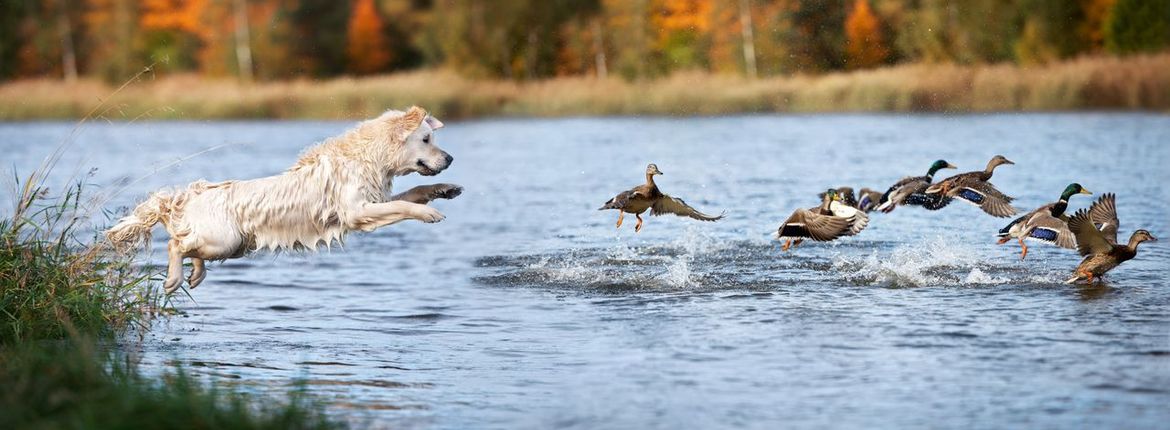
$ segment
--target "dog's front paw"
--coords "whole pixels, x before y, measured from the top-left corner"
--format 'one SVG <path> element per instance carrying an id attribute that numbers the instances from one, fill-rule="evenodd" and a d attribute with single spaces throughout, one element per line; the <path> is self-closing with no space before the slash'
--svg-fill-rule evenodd
<path id="1" fill-rule="evenodd" d="M 426 223 L 436 223 L 441 221 L 446 218 L 440 211 L 428 206 L 423 206 L 417 209 L 417 213 L 415 215 L 415 219 L 419 220 Z"/>
<path id="2" fill-rule="evenodd" d="M 462 194 L 463 190 L 462 186 L 455 184 L 440 183 L 442 184 L 435 184 L 431 186 L 431 199 L 453 199 Z"/>

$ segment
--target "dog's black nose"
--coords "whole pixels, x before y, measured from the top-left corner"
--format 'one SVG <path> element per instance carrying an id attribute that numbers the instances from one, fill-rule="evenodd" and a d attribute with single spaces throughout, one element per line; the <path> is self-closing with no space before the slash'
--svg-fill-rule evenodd
<path id="1" fill-rule="evenodd" d="M 445 154 L 445 156 L 446 164 L 449 165 L 453 162 L 453 156 L 452 156 L 449 154 Z"/>

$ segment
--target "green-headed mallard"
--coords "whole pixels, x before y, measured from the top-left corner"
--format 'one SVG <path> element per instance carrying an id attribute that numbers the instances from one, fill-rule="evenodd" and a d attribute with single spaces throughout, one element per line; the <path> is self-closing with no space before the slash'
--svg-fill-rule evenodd
<path id="1" fill-rule="evenodd" d="M 649 164 L 646 169 L 646 183 L 619 194 L 605 203 L 599 210 L 614 209 L 619 210 L 619 217 L 616 226 L 620 228 L 623 221 L 624 213 L 634 213 L 638 220 L 634 231 L 639 232 L 643 223 L 642 213 L 649 209 L 652 215 L 657 216 L 669 213 L 705 221 L 715 221 L 721 219 L 724 215 L 714 216 L 706 215 L 689 206 L 681 199 L 670 196 L 660 192 L 652 177 L 663 174 L 655 164 Z"/>
<path id="2" fill-rule="evenodd" d="M 853 187 L 843 186 L 835 189 L 840 197 L 843 204 L 853 207 L 868 213 L 874 210 L 878 205 L 883 195 L 882 193 L 873 190 L 869 188 L 861 188 L 855 196 Z M 818 199 L 823 199 L 826 193 L 822 192 L 817 194 Z"/>
<path id="3" fill-rule="evenodd" d="M 782 248 L 786 252 L 790 247 L 798 245 L 806 238 L 818 241 L 830 241 L 842 236 L 854 235 L 862 231 L 868 224 L 868 216 L 863 212 L 842 202 L 840 193 L 833 189 L 829 189 L 822 195 L 822 202 L 820 206 L 807 209 L 797 209 L 779 228 L 776 235 L 776 239 L 786 241 Z"/>
<path id="4" fill-rule="evenodd" d="M 843 204 L 857 208 L 858 204 L 857 198 L 855 197 L 853 187 L 838 187 L 834 189 Z M 818 199 L 823 200 L 826 193 L 822 192 L 817 194 Z"/>
<path id="5" fill-rule="evenodd" d="M 1136 230 L 1131 236 L 1127 244 L 1121 245 L 1116 242 L 1119 221 L 1116 214 L 1115 195 L 1105 194 L 1089 208 L 1078 211 L 1068 222 L 1069 228 L 1076 238 L 1078 252 L 1084 257 L 1067 283 L 1073 283 L 1082 280 L 1092 283 L 1095 278 L 1099 278 L 1112 269 L 1136 256 L 1138 244 L 1147 241 L 1153 242 L 1157 240 L 1149 231 L 1142 229 Z"/>
<path id="6" fill-rule="evenodd" d="M 1021 260 L 1026 257 L 1028 250 L 1025 239 L 1041 240 L 1065 248 L 1072 249 L 1076 247 L 1076 240 L 1074 234 L 1069 230 L 1068 223 L 1069 218 L 1065 213 L 1067 209 L 1069 199 L 1076 194 L 1092 195 L 1089 190 L 1085 189 L 1079 184 L 1074 183 L 1067 186 L 1062 193 L 1058 201 L 1043 205 L 1032 211 L 1018 218 L 999 231 L 999 244 L 1003 244 L 1014 238 L 1019 240 L 1021 248 Z"/>
<path id="7" fill-rule="evenodd" d="M 996 167 L 1005 164 L 1016 164 L 1001 155 L 996 155 L 988 163 L 986 168 L 981 171 L 974 171 L 955 175 L 928 187 L 923 193 L 927 195 L 940 196 L 944 198 L 957 198 L 977 206 L 990 215 L 997 217 L 1008 217 L 1017 213 L 1016 209 L 1010 204 L 1014 199 L 998 190 L 989 182 Z M 928 209 L 937 210 L 949 203 L 949 199 L 943 201 L 939 207 L 928 207 Z"/>
<path id="8" fill-rule="evenodd" d="M 885 213 L 891 212 L 899 205 L 915 205 L 931 207 L 940 203 L 941 198 L 928 196 L 922 193 L 931 185 L 935 173 L 942 169 L 955 169 L 956 167 L 944 160 L 939 159 L 933 163 L 925 176 L 911 177 L 905 177 L 890 187 L 882 196 L 877 209 Z"/>

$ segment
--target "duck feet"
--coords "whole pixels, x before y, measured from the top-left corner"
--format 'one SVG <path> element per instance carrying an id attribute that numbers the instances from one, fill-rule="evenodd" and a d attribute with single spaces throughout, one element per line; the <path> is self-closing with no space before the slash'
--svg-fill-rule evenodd
<path id="1" fill-rule="evenodd" d="M 1028 248 L 1024 241 L 1022 237 L 1018 239 L 1022 249 L 1020 259 L 1023 260 L 1025 259 L 1028 252 Z"/>
<path id="2" fill-rule="evenodd" d="M 635 215 L 637 219 L 638 220 L 635 228 L 635 233 L 640 232 L 640 228 L 641 229 L 643 224 L 643 220 L 640 214 L 635 214 Z"/>
<path id="3" fill-rule="evenodd" d="M 1002 245 L 1008 242 L 1012 238 L 1008 237 L 1003 237 L 1005 238 L 1000 238 L 997 242 L 998 245 Z"/>
<path id="4" fill-rule="evenodd" d="M 782 247 L 782 251 L 786 252 L 787 251 L 789 250 L 792 244 L 792 239 L 788 239 L 784 244 Z"/>
<path id="5" fill-rule="evenodd" d="M 622 225 L 624 217 L 624 212 L 619 211 L 619 215 L 618 219 L 616 223 L 616 228 L 620 228 Z"/>

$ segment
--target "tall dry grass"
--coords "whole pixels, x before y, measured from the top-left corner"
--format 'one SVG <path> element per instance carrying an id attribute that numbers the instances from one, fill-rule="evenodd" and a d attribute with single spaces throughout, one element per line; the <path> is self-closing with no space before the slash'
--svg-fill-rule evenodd
<path id="1" fill-rule="evenodd" d="M 106 101 L 102 99 L 111 89 L 93 80 L 69 85 L 47 79 L 0 84 L 0 120 L 59 119 L 79 118 L 99 99 L 107 103 L 95 118 L 108 120 L 273 118 L 346 119 L 371 117 L 390 107 L 422 105 L 450 119 L 499 115 L 526 116 L 604 115 L 699 115 L 756 112 L 953 112 L 1093 110 L 1170 110 L 1170 52 L 1156 54 L 1126 57 L 1084 57 L 1043 66 L 918 64 L 822 75 L 798 75 L 751 80 L 731 75 L 685 72 L 655 80 L 627 81 L 617 78 L 566 77 L 525 83 L 491 80 L 471 80 L 448 71 L 432 70 L 356 79 L 346 78 L 323 81 L 302 80 L 241 85 L 234 81 L 202 79 L 192 75 L 150 76 Z"/>

